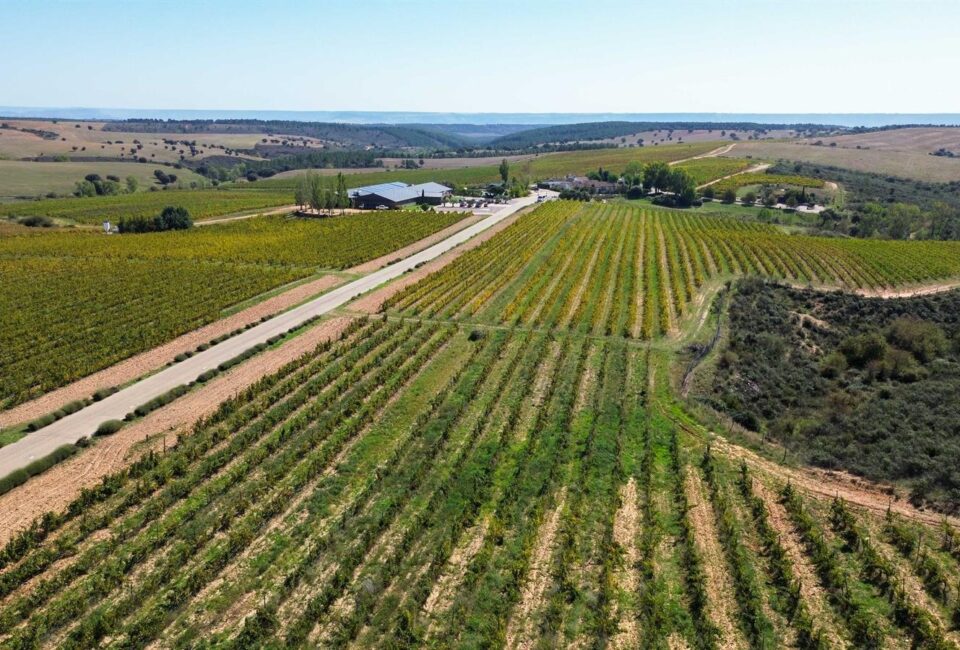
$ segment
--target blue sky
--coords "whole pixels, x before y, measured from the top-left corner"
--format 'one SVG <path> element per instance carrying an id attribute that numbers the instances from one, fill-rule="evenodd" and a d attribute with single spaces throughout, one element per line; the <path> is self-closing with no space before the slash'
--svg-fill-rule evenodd
<path id="1" fill-rule="evenodd" d="M 216 109 L 455 111 L 464 112 L 960 112 L 960 2 L 952 0 L 674 0 L 670 1 L 464 0 L 262 0 L 0 0 L 0 105 Z"/>

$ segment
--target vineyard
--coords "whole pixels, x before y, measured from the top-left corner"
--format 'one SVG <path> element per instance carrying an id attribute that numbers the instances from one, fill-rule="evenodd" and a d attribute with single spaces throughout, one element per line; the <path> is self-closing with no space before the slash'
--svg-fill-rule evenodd
<path id="1" fill-rule="evenodd" d="M 741 174 L 719 181 L 711 185 L 718 194 L 730 189 L 735 190 L 739 188 L 754 185 L 793 186 L 812 188 L 822 188 L 826 185 L 824 180 L 805 176 L 784 174 L 774 174 L 758 172 Z"/>
<path id="2" fill-rule="evenodd" d="M 321 346 L 230 400 L 164 452 L 152 452 L 16 537 L 0 553 L 0 647 L 406 647 L 430 644 L 442 647 L 619 647 L 760 648 L 905 647 L 955 648 L 960 545 L 954 528 L 928 529 L 896 515 L 868 515 L 842 502 L 822 503 L 791 484 L 712 449 L 706 432 L 691 424 L 670 398 L 664 379 L 669 358 L 631 340 L 378 317 L 356 321 L 337 342 Z"/>
<path id="3" fill-rule="evenodd" d="M 379 212 L 319 220 L 293 220 L 280 217 L 267 217 L 183 231 L 137 235 L 107 236 L 85 232 L 59 232 L 0 237 L 0 312 L 5 315 L 0 333 L 0 408 L 18 404 L 220 318 L 223 310 L 280 286 L 330 268 L 344 268 L 393 251 L 459 221 L 463 214 Z"/>
<path id="4" fill-rule="evenodd" d="M 738 173 L 750 167 L 751 162 L 745 159 L 709 157 L 678 163 L 676 167 L 685 170 L 693 179 L 697 187 L 713 180 Z"/>
<path id="5" fill-rule="evenodd" d="M 397 294 L 386 305 L 394 312 L 416 317 L 453 318 L 479 323 L 519 325 L 531 328 L 648 339 L 676 330 L 707 283 L 737 275 L 757 275 L 817 286 L 872 290 L 960 277 L 960 244 L 949 242 L 911 242 L 820 238 L 787 234 L 772 226 L 729 218 L 718 218 L 617 204 L 556 202 L 546 205 L 424 281 Z"/>

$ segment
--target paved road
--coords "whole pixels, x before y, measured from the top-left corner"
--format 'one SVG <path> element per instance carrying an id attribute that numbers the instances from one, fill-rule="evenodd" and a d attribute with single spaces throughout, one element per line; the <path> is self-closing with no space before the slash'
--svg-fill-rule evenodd
<path id="1" fill-rule="evenodd" d="M 315 316 L 325 314 L 359 296 L 452 249 L 525 207 L 535 203 L 536 195 L 514 200 L 494 214 L 413 255 L 335 289 L 191 357 L 137 382 L 112 395 L 0 449 L 0 478 L 51 452 L 61 445 L 75 442 L 81 437 L 91 435 L 102 422 L 112 419 L 120 419 L 140 405 L 179 385 L 195 380 L 201 373 L 237 356 L 246 350 Z"/>

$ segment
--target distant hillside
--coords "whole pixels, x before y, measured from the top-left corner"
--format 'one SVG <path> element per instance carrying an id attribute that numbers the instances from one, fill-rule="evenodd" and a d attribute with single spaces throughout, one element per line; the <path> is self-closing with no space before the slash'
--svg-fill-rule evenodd
<path id="1" fill-rule="evenodd" d="M 241 134 L 258 133 L 316 138 L 344 148 L 373 147 L 385 149 L 412 148 L 455 148 L 469 145 L 467 140 L 451 132 L 424 126 L 367 125 L 276 120 L 228 119 L 224 120 L 127 120 L 107 123 L 103 129 L 107 131 L 153 133 L 210 134 Z"/>
<path id="2" fill-rule="evenodd" d="M 501 149 L 522 149 L 546 144 L 582 141 L 593 141 L 624 136 L 644 131 L 660 131 L 709 129 L 720 130 L 742 130 L 763 132 L 775 130 L 790 129 L 800 132 L 809 132 L 818 133 L 827 130 L 833 132 L 844 128 L 812 124 L 765 124 L 750 122 L 651 122 L 610 121 L 606 122 L 593 122 L 535 128 L 508 135 L 492 140 L 488 145 Z"/>

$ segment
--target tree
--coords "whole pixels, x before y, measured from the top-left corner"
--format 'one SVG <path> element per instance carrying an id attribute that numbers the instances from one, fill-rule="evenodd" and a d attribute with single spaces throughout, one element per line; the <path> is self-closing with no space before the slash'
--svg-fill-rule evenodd
<path id="1" fill-rule="evenodd" d="M 644 180 L 643 185 L 648 191 L 652 190 L 658 193 L 667 188 L 669 184 L 671 168 L 666 162 L 654 162 L 645 167 L 643 176 Z"/>
<path id="2" fill-rule="evenodd" d="M 193 225 L 192 220 L 187 209 L 179 206 L 168 206 L 163 209 L 159 218 L 160 230 L 173 230 L 188 229 Z"/>
<path id="3" fill-rule="evenodd" d="M 756 203 L 757 197 L 755 193 L 751 191 L 749 191 L 742 197 L 742 201 L 743 205 L 748 206 L 752 206 Z"/>
<path id="4" fill-rule="evenodd" d="M 74 191 L 74 195 L 80 197 L 89 197 L 97 195 L 95 184 L 88 180 L 84 180 L 76 183 Z"/>
<path id="5" fill-rule="evenodd" d="M 349 198 L 344 175 L 338 172 L 336 182 L 336 207 L 342 210 L 349 206 Z"/>
<path id="6" fill-rule="evenodd" d="M 301 177 L 296 184 L 294 194 L 294 200 L 299 209 L 302 210 L 307 201 L 307 189 L 305 185 L 303 177 Z"/>
<path id="7" fill-rule="evenodd" d="M 626 166 L 622 175 L 625 185 L 629 187 L 637 186 L 643 184 L 643 172 L 644 168 L 643 164 L 638 161 L 631 161 Z"/>
<path id="8" fill-rule="evenodd" d="M 736 192 L 731 188 L 727 188 L 723 193 L 721 198 L 722 202 L 727 204 L 731 204 L 735 203 L 736 199 Z"/>
<path id="9" fill-rule="evenodd" d="M 139 183 L 137 178 L 133 176 L 128 176 L 125 180 L 127 192 L 130 193 L 134 193 L 138 190 Z"/>
<path id="10" fill-rule="evenodd" d="M 499 166 L 499 174 L 504 184 L 508 183 L 509 175 L 509 162 L 503 158 Z"/>

